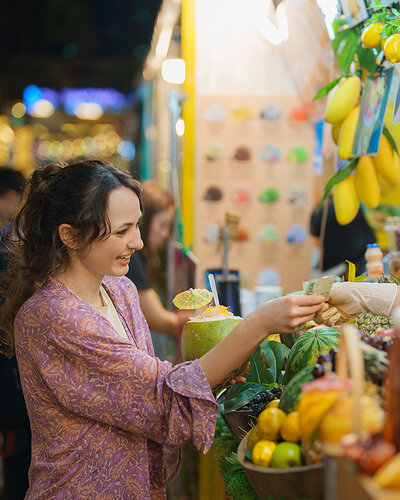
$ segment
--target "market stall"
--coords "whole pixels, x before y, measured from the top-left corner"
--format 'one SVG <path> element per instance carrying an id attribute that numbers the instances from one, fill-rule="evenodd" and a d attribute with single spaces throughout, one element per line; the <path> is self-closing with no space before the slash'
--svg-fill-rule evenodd
<path id="1" fill-rule="evenodd" d="M 222 1 L 214 2 L 183 1 L 181 13 L 172 9 L 170 18 L 162 8 L 144 76 L 152 82 L 154 122 L 146 120 L 145 135 L 158 155 L 153 175 L 172 185 L 178 179 L 184 231 L 180 233 L 183 248 L 192 249 L 199 261 L 198 286 L 208 287 L 208 274 L 214 274 L 219 294 L 224 296 L 220 275 L 253 294 L 251 308 L 243 307 L 243 314 L 269 298 L 290 292 L 306 293 L 312 270 L 313 242 L 308 230 L 311 211 L 320 203 L 323 212 L 320 241 L 324 240 L 329 199 L 333 199 L 336 220 L 343 228 L 352 222 L 361 210 L 375 231 L 379 245 L 386 255 L 376 269 L 373 253 L 382 258 L 379 247 L 369 248 L 367 272 L 357 277 L 352 264 L 335 278 L 357 282 L 366 279 L 397 283 L 394 262 L 399 250 L 398 219 L 386 219 L 399 215 L 398 187 L 400 179 L 398 152 L 398 69 L 398 10 L 387 5 L 341 2 L 338 11 L 324 2 L 295 1 L 242 3 Z M 219 394 L 221 414 L 216 429 L 215 450 L 228 496 L 232 498 L 264 498 L 268 495 L 304 493 L 304 497 L 324 498 L 340 481 L 331 466 L 364 484 L 348 461 L 331 456 L 333 447 L 342 456 L 347 452 L 338 447 L 341 436 L 360 427 L 351 418 L 356 399 L 371 409 L 371 419 L 359 424 L 379 436 L 390 417 L 382 397 L 394 336 L 390 316 L 368 315 L 344 318 L 327 306 L 317 324 L 306 325 L 292 337 L 268 338 L 254 356 L 246 384 Z M 349 342 L 365 366 L 357 398 L 349 388 L 354 375 L 336 370 L 336 359 L 346 359 Z M 220 488 L 207 488 L 218 481 L 202 457 L 200 470 L 201 498 L 221 498 Z M 185 72 L 172 78 L 160 68 L 183 59 Z M 357 327 L 343 344 L 343 324 L 349 321 Z M 169 31 L 170 46 L 161 56 L 162 34 Z M 382 448 L 394 450 L 394 443 L 375 436 Z M 262 453 L 258 444 L 254 457 L 252 451 L 259 441 L 269 441 Z M 236 314 L 235 301 L 221 301 Z M 267 489 L 275 480 L 279 490 Z M 343 421 L 335 417 L 343 410 Z M 274 428 L 272 436 L 265 429 Z"/>

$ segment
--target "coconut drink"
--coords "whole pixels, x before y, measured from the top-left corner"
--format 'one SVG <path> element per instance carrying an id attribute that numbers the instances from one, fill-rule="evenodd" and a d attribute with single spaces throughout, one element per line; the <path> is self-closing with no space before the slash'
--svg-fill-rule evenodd
<path id="1" fill-rule="evenodd" d="M 215 346 L 235 328 L 242 318 L 234 315 L 228 311 L 228 308 L 223 306 L 216 306 L 214 307 L 208 307 L 204 313 L 191 318 L 184 326 L 181 338 L 181 347 L 183 359 L 186 361 L 198 359 Z"/>

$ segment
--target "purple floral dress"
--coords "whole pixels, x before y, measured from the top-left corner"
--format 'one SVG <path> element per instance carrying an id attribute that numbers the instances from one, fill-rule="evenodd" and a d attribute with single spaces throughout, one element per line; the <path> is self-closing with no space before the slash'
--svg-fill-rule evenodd
<path id="1" fill-rule="evenodd" d="M 93 499 L 166 499 L 165 482 L 175 474 L 179 463 L 181 446 L 192 439 L 199 451 L 207 452 L 212 443 L 218 408 L 205 375 L 198 361 L 183 363 L 174 367 L 169 363 L 155 358 L 148 326 L 140 309 L 136 287 L 126 278 L 106 278 L 102 281 L 116 308 L 130 340 L 125 340 L 118 335 L 108 320 L 54 279 L 49 278 L 45 285 L 24 303 L 15 320 L 16 352 L 32 430 L 32 460 L 29 477 L 31 485 L 25 499 Z"/>

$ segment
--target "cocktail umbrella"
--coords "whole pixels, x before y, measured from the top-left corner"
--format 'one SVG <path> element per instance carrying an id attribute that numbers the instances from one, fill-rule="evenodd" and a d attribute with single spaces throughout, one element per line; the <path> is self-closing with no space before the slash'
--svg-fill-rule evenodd
<path id="1" fill-rule="evenodd" d="M 192 310 L 196 310 L 210 303 L 213 298 L 213 293 L 206 289 L 194 289 L 190 288 L 190 289 L 180 293 L 173 298 L 173 304 L 179 309 Z"/>

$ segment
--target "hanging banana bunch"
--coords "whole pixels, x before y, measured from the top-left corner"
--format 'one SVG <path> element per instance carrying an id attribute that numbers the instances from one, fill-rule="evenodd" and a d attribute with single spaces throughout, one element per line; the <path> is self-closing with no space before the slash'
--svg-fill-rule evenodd
<path id="1" fill-rule="evenodd" d="M 322 204 L 332 189 L 335 213 L 338 223 L 344 225 L 348 224 L 356 217 L 361 203 L 371 209 L 378 207 L 380 202 L 381 183 L 394 187 L 400 183 L 400 160 L 397 147 L 388 129 L 384 126 L 379 141 L 378 153 L 371 156 L 354 156 L 354 144 L 359 116 L 363 111 L 360 107 L 361 97 L 365 79 L 382 71 L 385 60 L 391 63 L 400 62 L 400 12 L 393 8 L 389 9 L 383 6 L 373 8 L 371 17 L 363 24 L 342 30 L 345 21 L 341 22 L 339 17 L 334 24 L 335 38 L 332 43 L 336 60 L 342 76 L 330 83 L 316 94 L 315 99 L 329 95 L 325 112 L 325 121 L 332 125 L 332 138 L 336 145 L 339 159 L 344 161 L 344 165 L 327 181 Z M 349 73 L 351 67 L 354 74 Z"/>

